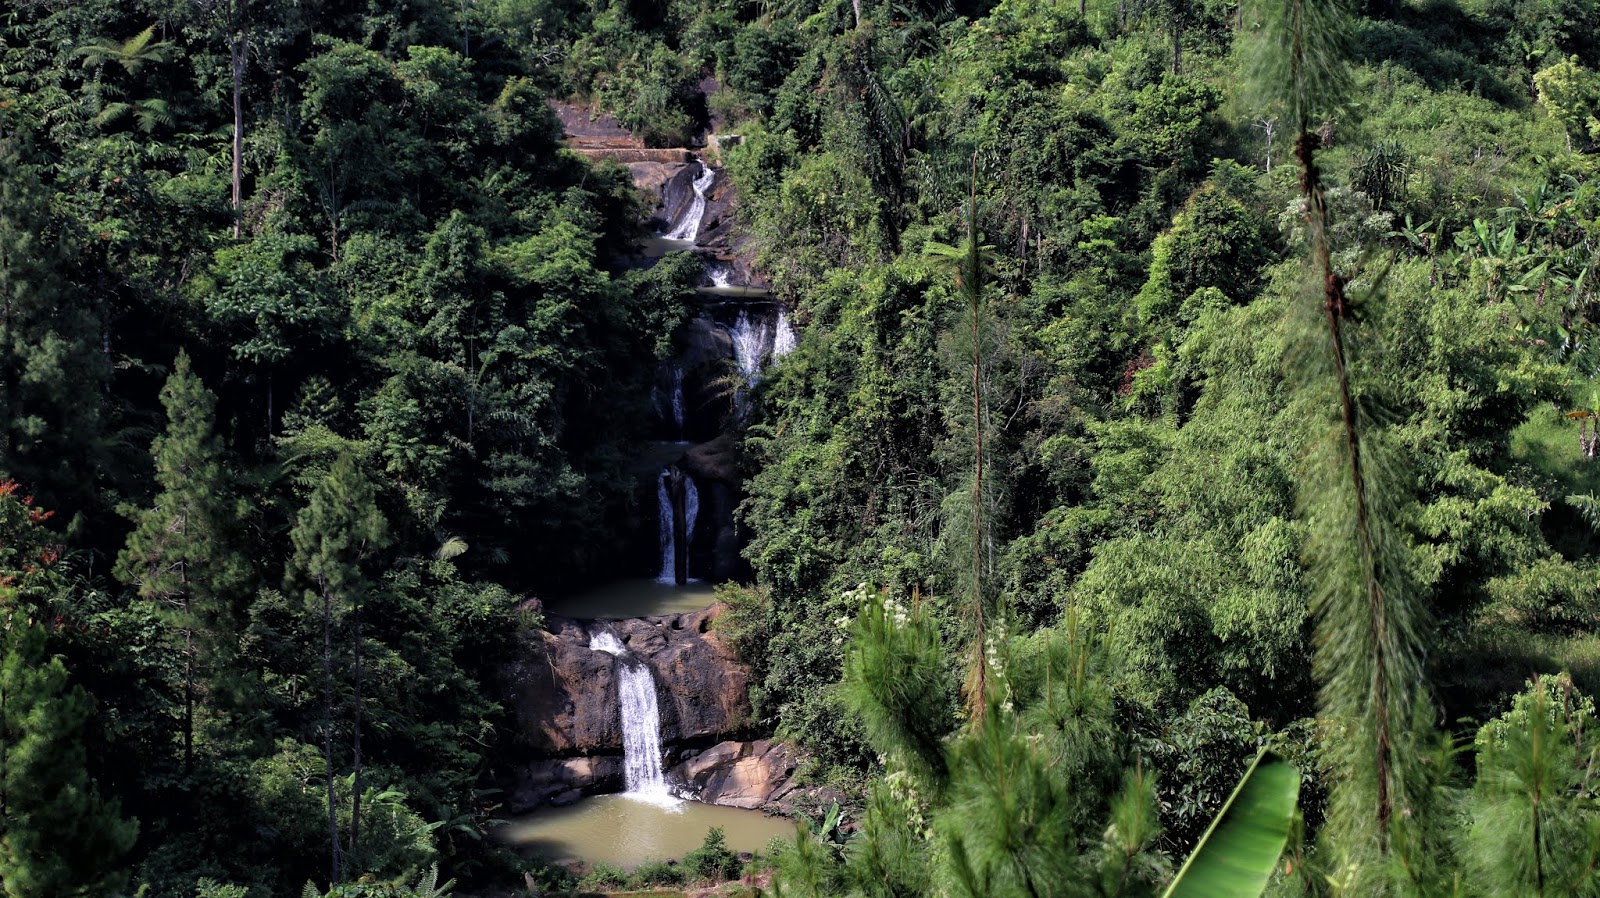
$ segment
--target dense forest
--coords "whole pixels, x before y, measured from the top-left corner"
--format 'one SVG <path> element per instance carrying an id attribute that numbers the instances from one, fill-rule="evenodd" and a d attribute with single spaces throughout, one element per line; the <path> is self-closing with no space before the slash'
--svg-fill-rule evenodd
<path id="1" fill-rule="evenodd" d="M 702 269 L 688 253 L 633 265 L 651 211 L 624 167 L 566 150 L 551 99 L 607 112 L 651 147 L 701 146 L 716 131 L 743 247 L 799 328 L 800 342 L 727 415 L 746 485 L 738 513 L 750 581 L 722 584 L 719 629 L 751 668 L 757 725 L 805 752 L 800 777 L 845 797 L 766 862 L 772 895 L 1160 895 L 1254 765 L 1285 759 L 1299 772 L 1298 808 L 1269 895 L 1600 895 L 1600 332 L 1600 4 L 1587 0 L 1273 0 L 1243 5 L 1212 0 L 12 0 L 0 22 L 0 872 L 6 895 L 238 898 L 302 895 L 504 895 L 573 883 L 495 841 L 509 727 L 495 672 L 542 617 L 538 600 L 605 577 L 642 508 L 631 464 L 649 438 L 650 383 L 693 312 Z"/>

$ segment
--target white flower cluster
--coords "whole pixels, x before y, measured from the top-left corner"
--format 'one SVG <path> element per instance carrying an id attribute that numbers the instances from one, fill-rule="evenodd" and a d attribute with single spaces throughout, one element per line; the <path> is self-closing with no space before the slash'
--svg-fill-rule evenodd
<path id="1" fill-rule="evenodd" d="M 891 797 L 904 808 L 906 815 L 905 823 L 910 831 L 920 833 L 925 840 L 932 841 L 934 833 L 924 817 L 924 806 L 910 778 L 904 771 L 897 770 L 887 774 L 883 782 Z"/>
<path id="2" fill-rule="evenodd" d="M 910 614 L 904 605 L 897 599 L 879 592 L 867 583 L 863 582 L 853 589 L 843 593 L 840 598 L 848 605 L 864 609 L 875 603 L 880 607 L 896 628 L 903 628 L 910 623 Z M 842 632 L 847 631 L 854 620 L 854 615 L 846 614 L 832 620 L 834 625 Z M 833 641 L 835 645 L 843 643 L 843 635 L 835 635 Z"/>
<path id="3" fill-rule="evenodd" d="M 903 605 L 893 597 L 885 596 L 882 600 L 883 608 L 886 614 L 897 627 L 904 627 L 909 621 L 909 616 Z"/>
<path id="4" fill-rule="evenodd" d="M 1007 634 L 1004 619 L 997 619 L 990 628 L 985 638 L 985 656 L 987 663 L 991 670 L 998 674 L 1004 674 L 1003 661 L 1000 655 L 1000 647 L 1007 641 Z"/>

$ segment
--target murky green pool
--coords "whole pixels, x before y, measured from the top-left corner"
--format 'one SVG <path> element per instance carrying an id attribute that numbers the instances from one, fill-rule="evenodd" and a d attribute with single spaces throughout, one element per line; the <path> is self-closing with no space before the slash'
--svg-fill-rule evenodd
<path id="1" fill-rule="evenodd" d="M 616 619 L 674 614 L 700 610 L 708 607 L 715 602 L 714 588 L 711 584 L 695 582 L 680 586 L 649 579 L 626 579 L 614 581 L 576 594 L 547 600 L 545 607 L 546 613 L 566 617 L 592 619 Z"/>
<path id="2" fill-rule="evenodd" d="M 604 862 L 630 871 L 640 864 L 652 860 L 680 859 L 700 846 L 710 828 L 723 827 L 727 846 L 735 852 L 763 851 L 773 838 L 793 839 L 796 823 L 787 818 L 769 816 L 760 812 L 684 801 L 668 808 L 622 795 L 593 796 L 564 808 L 546 808 L 512 821 L 497 832 L 502 841 L 527 848 L 550 861 Z"/>

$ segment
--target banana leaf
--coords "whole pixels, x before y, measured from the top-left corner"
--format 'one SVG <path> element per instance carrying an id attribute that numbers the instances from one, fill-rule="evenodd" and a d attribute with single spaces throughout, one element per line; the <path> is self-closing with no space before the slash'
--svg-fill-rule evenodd
<path id="1" fill-rule="evenodd" d="M 1287 842 L 1293 824 L 1301 777 L 1294 766 L 1263 748 L 1166 891 L 1162 898 L 1249 898 L 1260 895 L 1267 884 Z"/>

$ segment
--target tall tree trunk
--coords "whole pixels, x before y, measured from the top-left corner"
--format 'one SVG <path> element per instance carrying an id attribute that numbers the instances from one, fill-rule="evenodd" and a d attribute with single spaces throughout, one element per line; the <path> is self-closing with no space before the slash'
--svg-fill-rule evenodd
<path id="1" fill-rule="evenodd" d="M 183 719 L 184 739 L 184 770 L 186 775 L 192 773 L 193 765 L 194 676 L 194 661 L 195 655 L 192 601 L 187 580 L 187 564 L 181 567 L 180 580 L 182 595 L 181 609 L 184 623 L 184 715 Z M 188 520 L 185 514 L 182 527 L 187 527 Z"/>
<path id="2" fill-rule="evenodd" d="M 1181 71 L 1181 43 L 1182 39 L 1184 11 L 1181 0 L 1179 0 L 1177 7 L 1174 11 L 1172 26 L 1172 73 L 1178 75 Z"/>
<path id="3" fill-rule="evenodd" d="M 194 637 L 193 626 L 185 627 L 184 716 L 184 768 L 186 775 L 193 772 L 194 690 Z"/>
<path id="4" fill-rule="evenodd" d="M 982 258 L 976 221 L 976 169 L 977 153 L 972 156 L 967 231 L 968 257 L 965 261 L 972 345 L 972 393 L 974 413 L 974 458 L 972 559 L 973 597 L 976 627 L 973 695 L 969 697 L 975 718 L 980 720 L 986 715 L 988 699 L 985 604 L 983 569 L 984 525 L 983 438 L 984 423 L 981 381 L 981 354 Z"/>
<path id="5" fill-rule="evenodd" d="M 361 610 L 361 602 L 358 595 L 353 605 L 354 657 L 353 761 L 352 822 L 349 837 L 347 856 L 354 861 L 359 862 L 359 849 L 362 791 L 362 721 L 363 711 L 362 690 L 363 670 Z"/>
<path id="6" fill-rule="evenodd" d="M 234 30 L 230 37 L 230 53 L 232 84 L 233 122 L 232 149 L 232 207 L 234 220 L 233 237 L 239 239 L 242 233 L 242 193 L 241 189 L 242 169 L 243 118 L 242 111 L 242 79 L 245 63 L 245 45 L 242 33 L 238 31 L 239 23 L 234 23 Z"/>
<path id="7" fill-rule="evenodd" d="M 333 718 L 334 696 L 333 654 L 332 631 L 333 627 L 332 598 L 324 581 L 321 586 L 323 601 L 323 646 L 324 690 L 325 694 L 323 727 L 326 776 L 326 788 L 330 845 L 330 885 L 341 882 L 341 850 L 337 825 L 335 775 L 333 755 Z"/>
<path id="8" fill-rule="evenodd" d="M 1356 516 L 1356 534 L 1364 577 L 1371 642 L 1373 677 L 1369 685 L 1375 726 L 1376 834 L 1381 852 L 1388 854 L 1394 807 L 1395 746 L 1390 712 L 1387 608 L 1381 582 L 1367 493 L 1367 476 L 1364 470 L 1359 424 L 1349 381 L 1342 323 L 1350 316 L 1342 278 L 1333 270 L 1326 228 L 1327 214 L 1326 198 L 1314 156 L 1320 142 L 1318 136 L 1303 129 L 1296 139 L 1295 155 L 1302 167 L 1302 190 L 1308 202 L 1312 227 L 1314 261 L 1323 282 L 1324 310 L 1328 326 Z"/>

